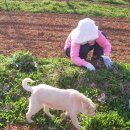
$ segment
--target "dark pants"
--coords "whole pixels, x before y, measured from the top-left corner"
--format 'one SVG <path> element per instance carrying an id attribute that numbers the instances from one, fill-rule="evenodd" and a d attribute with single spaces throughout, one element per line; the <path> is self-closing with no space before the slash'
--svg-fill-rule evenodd
<path id="1" fill-rule="evenodd" d="M 95 44 L 93 45 L 85 44 L 80 46 L 79 57 L 82 59 L 86 59 L 89 51 L 93 50 L 93 54 L 92 59 L 97 59 L 101 57 L 102 54 L 103 56 L 103 48 L 102 47 L 98 45 L 99 44 L 95 42 Z M 70 57 L 70 48 L 67 48 L 66 53 L 67 56 Z M 102 33 L 106 38 L 106 35 L 103 31 Z"/>

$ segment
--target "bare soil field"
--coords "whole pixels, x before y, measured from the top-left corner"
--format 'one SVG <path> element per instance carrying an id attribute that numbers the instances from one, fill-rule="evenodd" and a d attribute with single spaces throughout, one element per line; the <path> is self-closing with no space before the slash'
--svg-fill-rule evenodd
<path id="1" fill-rule="evenodd" d="M 9 55 L 13 52 L 17 51 L 18 50 L 27 50 L 31 52 L 34 56 L 39 57 L 66 57 L 64 53 L 64 44 L 67 37 L 71 30 L 76 27 L 79 20 L 88 16 L 83 15 L 69 14 L 40 13 L 35 13 L 13 12 L 7 12 L 1 11 L 0 14 L 0 54 Z M 123 18 L 91 17 L 94 21 L 95 20 L 100 29 L 104 31 L 107 35 L 110 42 L 111 42 L 112 46 L 111 58 L 115 61 L 119 61 L 127 63 L 130 63 L 130 19 Z"/>
<path id="2" fill-rule="evenodd" d="M 9 55 L 13 52 L 17 51 L 18 50 L 24 50 L 32 52 L 33 55 L 37 57 L 47 57 L 45 58 L 54 57 L 66 57 L 63 50 L 65 41 L 68 35 L 72 29 L 76 27 L 79 20 L 88 16 L 83 15 L 67 14 L 40 13 L 36 13 L 6 12 L 5 12 L 1 11 L 0 14 L 0 54 Z M 130 63 L 130 19 L 122 18 L 116 18 L 96 17 L 90 17 L 95 20 L 100 29 L 107 33 L 108 38 L 112 45 L 112 51 L 111 56 L 114 61 L 122 61 L 120 62 Z M 29 129 L 25 126 L 18 125 L 16 126 L 10 125 L 12 126 L 7 126 L 4 130 L 26 130 Z M 31 130 L 35 130 L 38 128 L 34 127 L 35 128 Z"/>

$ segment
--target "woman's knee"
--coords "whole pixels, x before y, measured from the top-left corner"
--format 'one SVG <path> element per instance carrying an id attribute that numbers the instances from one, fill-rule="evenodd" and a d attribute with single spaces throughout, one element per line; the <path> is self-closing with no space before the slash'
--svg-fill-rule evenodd
<path id="1" fill-rule="evenodd" d="M 65 52 L 68 57 L 70 57 L 70 48 L 67 48 Z"/>

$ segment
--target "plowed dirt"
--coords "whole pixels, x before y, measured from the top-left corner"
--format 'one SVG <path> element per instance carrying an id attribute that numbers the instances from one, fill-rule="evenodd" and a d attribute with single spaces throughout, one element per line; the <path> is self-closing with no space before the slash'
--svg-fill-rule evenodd
<path id="1" fill-rule="evenodd" d="M 28 50 L 32 52 L 35 56 L 40 57 L 66 57 L 63 50 L 65 41 L 68 35 L 72 29 L 76 27 L 79 20 L 88 16 L 83 15 L 67 14 L 40 13 L 36 13 L 6 12 L 2 12 L 4 11 L 0 12 L 0 53 L 6 55 L 8 55 L 13 52 L 17 50 Z M 100 29 L 107 33 L 108 38 L 112 45 L 112 50 L 111 55 L 112 59 L 116 61 L 120 61 L 130 63 L 130 19 L 122 18 L 116 18 L 96 17 L 90 17 L 94 20 L 95 20 Z"/>
<path id="2" fill-rule="evenodd" d="M 4 11 L 0 12 L 0 53 L 5 55 L 9 55 L 13 52 L 19 50 L 28 50 L 32 52 L 36 57 L 66 57 L 63 50 L 65 41 L 68 35 L 73 28 L 75 28 L 79 20 L 86 17 L 87 16 L 81 15 L 60 14 L 46 13 L 48 14 L 42 13 L 32 13 L 10 12 L 2 12 Z M 112 45 L 112 49 L 111 56 L 114 61 L 119 61 L 123 62 L 130 63 L 130 19 L 122 18 L 115 18 L 95 17 L 90 17 L 95 20 L 100 29 L 107 33 L 108 38 Z M 27 127 L 23 126 L 15 126 L 11 125 L 13 126 L 8 126 L 3 130 L 8 130 L 6 129 L 13 130 L 17 130 L 21 129 L 23 130 L 27 130 Z M 36 129 L 38 128 L 33 128 Z"/>

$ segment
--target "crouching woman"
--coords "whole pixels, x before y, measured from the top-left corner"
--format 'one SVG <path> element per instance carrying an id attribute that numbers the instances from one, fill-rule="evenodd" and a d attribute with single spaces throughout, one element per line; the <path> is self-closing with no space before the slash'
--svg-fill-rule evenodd
<path id="1" fill-rule="evenodd" d="M 87 60 L 87 56 L 89 51 L 93 50 L 93 55 L 91 59 L 93 60 L 95 59 L 99 59 L 101 56 L 103 59 L 104 63 L 107 68 L 107 69 L 111 68 L 113 63 L 110 57 L 109 57 L 111 50 L 111 44 L 106 37 L 106 34 L 98 29 L 98 26 L 96 26 L 95 21 L 89 18 L 84 18 L 86 19 L 83 19 L 78 22 L 78 26 L 74 29 L 71 32 L 67 38 L 65 44 L 64 49 L 67 56 L 70 57 L 71 60 L 75 65 L 87 67 L 86 68 L 91 71 L 95 71 L 96 69 L 94 65 Z"/>

